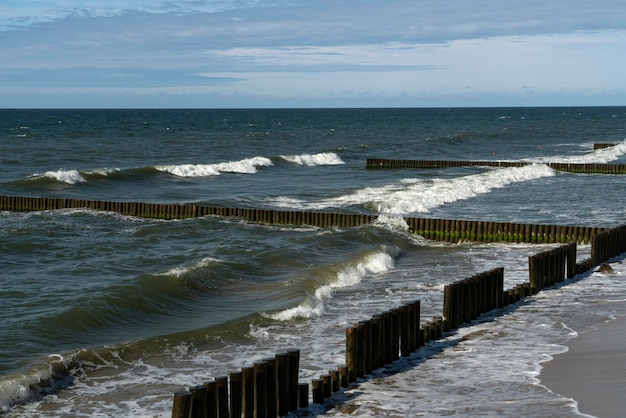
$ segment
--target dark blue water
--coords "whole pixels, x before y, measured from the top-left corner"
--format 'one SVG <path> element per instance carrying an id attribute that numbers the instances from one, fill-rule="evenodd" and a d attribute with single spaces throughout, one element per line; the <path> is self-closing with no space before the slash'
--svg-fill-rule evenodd
<path id="1" fill-rule="evenodd" d="M 85 210 L 72 210 L 19 213 L 0 212 L 0 290 L 4 307 L 0 314 L 0 402 L 16 416 L 168 415 L 173 391 L 244 366 L 259 357 L 293 347 L 303 348 L 303 376 L 311 376 L 342 361 L 344 326 L 412 299 L 422 299 L 423 316 L 440 314 L 442 285 L 481 271 L 504 265 L 506 285 L 526 280 L 527 256 L 539 250 L 531 245 L 493 244 L 432 244 L 407 232 L 399 216 L 416 216 L 576 225 L 613 226 L 624 224 L 626 206 L 623 176 L 558 173 L 539 163 L 547 161 L 625 163 L 626 107 L 598 108 L 211 110 L 0 110 L 0 194 L 168 203 L 198 203 L 206 205 L 330 211 L 386 215 L 375 225 L 349 229 L 257 225 L 238 220 L 213 217 L 175 221 L 143 219 Z M 539 164 L 521 168 L 488 169 L 479 167 L 430 170 L 365 170 L 366 158 L 525 160 Z M 568 332 L 549 336 L 533 335 L 536 345 L 526 363 L 532 371 L 553 344 L 568 336 Z M 513 372 L 505 397 L 519 399 L 519 390 L 537 390 L 536 382 L 516 381 L 517 364 L 499 365 Z M 547 410 L 562 411 L 566 402 L 545 390 L 536 394 L 536 402 Z M 47 394 L 29 386 L 56 371 L 71 372 L 63 381 L 53 380 L 53 392 Z M 445 394 L 449 406 L 460 415 L 466 399 Z M 614 143 L 618 146 L 593 152 L 593 143 Z M 561 323 L 569 315 L 557 309 L 553 323 Z M 598 319 L 610 314 L 610 309 L 598 308 Z M 514 416 L 513 408 L 497 414 Z M 383 397 L 387 406 L 398 403 Z M 533 320 L 530 313 L 521 322 Z"/>

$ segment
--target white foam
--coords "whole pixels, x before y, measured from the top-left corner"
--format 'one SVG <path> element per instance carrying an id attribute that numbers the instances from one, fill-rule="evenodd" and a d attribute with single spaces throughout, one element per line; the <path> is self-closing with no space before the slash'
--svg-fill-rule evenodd
<path id="1" fill-rule="evenodd" d="M 205 257 L 197 262 L 190 265 L 184 266 L 178 266 L 160 274 L 160 275 L 169 276 L 180 277 L 189 272 L 194 270 L 208 266 L 208 265 L 220 262 L 220 260 L 212 257 Z"/>
<path id="2" fill-rule="evenodd" d="M 584 155 L 564 156 L 558 156 L 544 157 L 526 160 L 526 161 L 539 162 L 574 163 L 582 164 L 603 163 L 608 163 L 617 160 L 626 153 L 626 141 L 625 141 L 614 146 L 598 149 Z"/>
<path id="3" fill-rule="evenodd" d="M 49 171 L 42 174 L 36 174 L 31 177 L 31 179 L 48 178 L 52 179 L 69 184 L 75 184 L 79 182 L 84 182 L 86 181 L 82 176 L 78 170 L 65 170 L 61 169 L 56 171 Z"/>
<path id="4" fill-rule="evenodd" d="M 112 173 L 122 171 L 118 168 L 101 168 L 99 169 L 92 170 L 84 172 L 88 175 L 98 175 L 106 177 L 107 176 Z"/>
<path id="5" fill-rule="evenodd" d="M 340 165 L 345 163 L 337 154 L 330 152 L 329 152 L 310 155 L 312 154 L 290 155 L 281 155 L 280 157 L 285 160 L 299 165 L 313 166 L 332 165 Z"/>
<path id="6" fill-rule="evenodd" d="M 295 199 L 278 199 L 271 203 L 276 206 L 293 207 L 306 210 L 345 207 L 361 205 L 381 213 L 392 214 L 403 214 L 428 212 L 434 208 L 457 201 L 471 198 L 511 184 L 555 175 L 555 171 L 543 164 L 535 164 L 524 167 L 510 167 L 491 170 L 483 173 L 450 179 L 434 179 L 430 180 L 406 179 L 385 186 L 363 188 L 352 193 L 337 197 L 322 200 L 318 202 L 307 202 Z"/>
<path id="7" fill-rule="evenodd" d="M 181 177 L 205 177 L 218 175 L 222 173 L 230 173 L 253 174 L 257 172 L 257 167 L 262 166 L 272 166 L 273 164 L 270 159 L 263 157 L 254 157 L 237 161 L 225 162 L 214 164 L 188 164 L 172 165 L 154 166 L 157 170 L 169 173 Z"/>
<path id="8" fill-rule="evenodd" d="M 393 256 L 397 256 L 399 250 L 395 248 L 391 248 L 383 251 L 367 255 L 363 260 L 358 262 L 354 265 L 350 264 L 342 266 L 336 273 L 335 278 L 329 284 L 321 286 L 300 305 L 275 313 L 265 315 L 268 317 L 276 320 L 287 321 L 297 318 L 310 318 L 321 317 L 325 311 L 324 301 L 333 297 L 334 293 L 334 289 L 353 286 L 359 283 L 364 277 L 379 274 L 393 269 L 395 264 Z"/>

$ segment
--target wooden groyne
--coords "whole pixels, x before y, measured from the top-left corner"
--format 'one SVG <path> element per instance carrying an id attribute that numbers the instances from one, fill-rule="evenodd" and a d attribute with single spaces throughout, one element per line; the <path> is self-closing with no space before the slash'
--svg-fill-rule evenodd
<path id="1" fill-rule="evenodd" d="M 504 267 L 497 268 L 451 283 L 443 288 L 443 314 L 422 322 L 419 300 L 376 314 L 345 329 L 345 363 L 337 366 L 308 383 L 299 381 L 297 374 L 300 350 L 291 350 L 287 353 L 277 354 L 275 358 L 261 360 L 230 375 L 230 384 L 227 377 L 217 377 L 213 381 L 176 392 L 173 398 L 172 417 L 181 418 L 206 417 L 218 418 L 235 417 L 253 418 L 260 417 L 272 418 L 285 416 L 299 409 L 308 407 L 310 401 L 321 405 L 334 394 L 371 376 L 374 370 L 380 369 L 403 357 L 407 357 L 428 343 L 445 337 L 489 312 L 503 312 L 504 308 L 554 285 L 560 284 L 626 251 L 626 225 L 594 235 L 592 242 L 592 257 L 577 264 L 576 258 L 577 244 L 570 243 L 529 256 L 529 280 L 504 291 Z"/>
<path id="2" fill-rule="evenodd" d="M 618 144 L 610 143 L 594 143 L 594 150 L 608 148 L 616 146 Z"/>
<path id="3" fill-rule="evenodd" d="M 356 227 L 369 224 L 377 220 L 377 215 L 365 214 L 298 211 L 289 211 L 266 209 L 221 207 L 187 204 L 167 204 L 132 202 L 120 202 L 58 198 L 17 196 L 0 196 L 0 210 L 11 211 L 30 211 L 76 209 L 85 209 L 112 212 L 130 216 L 164 219 L 183 219 L 206 216 L 220 216 L 244 219 L 251 222 L 299 226 L 304 225 L 320 227 Z M 430 240 L 452 242 L 492 242 L 496 241 L 534 243 L 561 243 L 574 242 L 587 244 L 593 236 L 605 229 L 596 227 L 531 224 L 522 224 L 518 223 L 427 218 L 404 218 L 410 230 Z"/>
<path id="4" fill-rule="evenodd" d="M 522 167 L 537 164 L 544 164 L 557 171 L 576 173 L 619 174 L 626 174 L 626 164 L 585 163 L 581 164 L 577 163 L 537 163 L 517 161 L 471 160 L 467 161 L 441 160 L 415 160 L 393 159 L 366 159 L 366 169 L 403 169 L 407 168 L 420 169 L 433 169 L 459 167 L 473 166 L 480 167 L 495 167 L 499 168 L 510 167 Z"/>
<path id="5" fill-rule="evenodd" d="M 460 220 L 429 218 L 404 218 L 410 230 L 419 235 L 429 240 L 450 242 L 501 242 L 540 243 L 561 243 L 576 242 L 580 244 L 588 244 L 592 237 L 606 228 L 539 224 L 525 224 L 510 222 L 503 222 Z"/>

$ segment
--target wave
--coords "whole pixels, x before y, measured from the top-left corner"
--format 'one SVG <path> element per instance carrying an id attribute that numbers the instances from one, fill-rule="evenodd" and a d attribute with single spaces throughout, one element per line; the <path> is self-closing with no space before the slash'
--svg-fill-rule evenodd
<path id="1" fill-rule="evenodd" d="M 304 302 L 295 307 L 286 309 L 276 313 L 265 314 L 265 316 L 275 320 L 283 321 L 287 321 L 299 318 L 309 318 L 320 317 L 324 314 L 325 308 L 324 301 L 333 297 L 334 289 L 353 286 L 361 282 L 365 277 L 383 273 L 393 269 L 395 265 L 394 257 L 397 257 L 399 250 L 394 247 L 386 247 L 383 251 L 379 251 L 365 255 L 362 259 L 357 260 L 354 262 L 338 266 L 333 275 L 330 282 L 317 288 L 314 293 L 308 297 Z"/>
<path id="2" fill-rule="evenodd" d="M 626 154 L 626 140 L 623 142 L 610 147 L 593 150 L 592 152 L 582 155 L 541 157 L 540 158 L 521 160 L 530 162 L 543 163 L 553 162 L 558 163 L 590 164 L 597 163 L 609 163 L 617 160 L 625 154 Z"/>
<path id="3" fill-rule="evenodd" d="M 237 161 L 225 162 L 213 164 L 193 164 L 165 165 L 155 166 L 154 168 L 160 171 L 175 175 L 179 177 L 205 177 L 219 175 L 222 173 L 230 173 L 253 174 L 257 172 L 257 167 L 266 167 L 274 165 L 269 158 L 258 156 Z"/>
<path id="4" fill-rule="evenodd" d="M 534 164 L 526 167 L 512 167 L 490 170 L 483 173 L 450 179 L 437 179 L 425 180 L 409 178 L 385 186 L 363 188 L 352 193 L 315 202 L 306 202 L 298 199 L 286 198 L 272 200 L 272 204 L 276 206 L 289 206 L 304 210 L 320 210 L 328 208 L 347 207 L 361 205 L 379 213 L 399 215 L 403 214 L 428 212 L 434 208 L 460 200 L 465 200 L 511 184 L 555 175 L 555 171 L 543 164 Z"/>
<path id="5" fill-rule="evenodd" d="M 29 182 L 35 181 L 36 182 L 46 182 L 51 181 L 64 183 L 72 185 L 79 183 L 87 182 L 90 179 L 106 177 L 113 173 L 117 173 L 121 169 L 113 168 L 102 168 L 93 170 L 61 169 L 54 171 L 48 171 L 42 174 L 36 173 L 26 179 Z"/>
<path id="6" fill-rule="evenodd" d="M 158 274 L 164 276 L 172 276 L 178 278 L 182 277 L 195 271 L 209 266 L 216 263 L 220 263 L 219 259 L 211 257 L 205 257 L 197 262 L 190 265 L 177 266 L 165 272 Z"/>
<path id="7" fill-rule="evenodd" d="M 292 155 L 283 155 L 279 156 L 286 161 L 300 165 L 311 166 L 336 165 L 346 164 L 338 155 L 332 152 L 327 152 L 325 153 L 310 154 Z"/>

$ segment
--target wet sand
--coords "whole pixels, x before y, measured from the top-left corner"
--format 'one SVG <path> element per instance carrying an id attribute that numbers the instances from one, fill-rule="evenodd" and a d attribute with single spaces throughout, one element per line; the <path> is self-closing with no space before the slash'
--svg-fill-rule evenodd
<path id="1" fill-rule="evenodd" d="M 626 416 L 626 397 L 625 393 L 626 385 L 626 318 L 620 318 L 611 322 L 599 325 L 598 329 L 581 335 L 567 342 L 568 352 L 555 356 L 554 360 L 545 363 L 540 378 L 543 384 L 555 392 L 567 397 L 575 399 L 578 403 L 578 409 L 582 413 L 604 418 L 622 417 Z"/>

